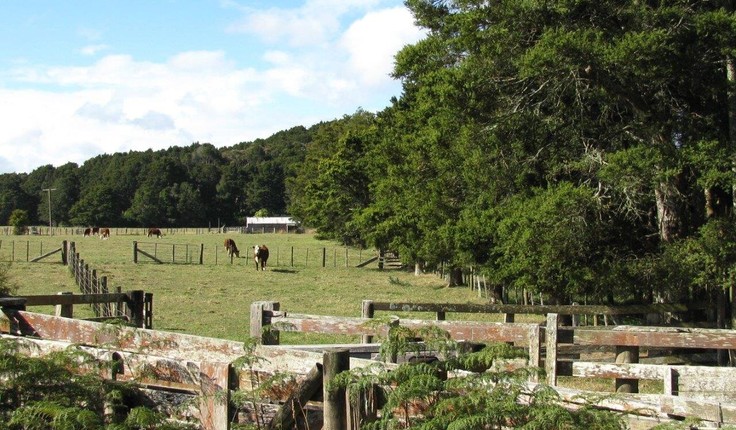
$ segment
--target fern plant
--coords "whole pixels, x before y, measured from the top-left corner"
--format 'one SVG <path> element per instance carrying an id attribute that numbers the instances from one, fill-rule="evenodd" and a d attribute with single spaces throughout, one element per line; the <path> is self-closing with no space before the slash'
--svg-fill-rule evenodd
<path id="1" fill-rule="evenodd" d="M 138 429 L 173 430 L 194 429 L 192 425 L 170 421 L 167 417 L 148 408 L 139 406 L 126 413 L 114 413 L 128 410 L 129 404 L 135 404 L 141 397 L 138 387 L 133 384 L 106 380 L 99 376 L 110 364 L 104 363 L 79 348 L 72 347 L 40 357 L 31 357 L 22 353 L 19 340 L 0 339 L 0 426 L 0 430 L 32 429 L 91 429 L 129 430 Z"/>
<path id="2" fill-rule="evenodd" d="M 388 345 L 381 349 L 392 353 L 411 348 L 406 343 L 408 339 L 430 335 L 427 342 L 421 344 L 425 351 L 433 345 L 442 347 L 441 359 L 429 362 L 409 362 L 392 369 L 383 364 L 342 372 L 332 383 L 351 392 L 351 402 L 362 395 L 370 395 L 378 386 L 380 393 L 376 396 L 381 410 L 375 419 L 362 421 L 361 428 L 367 430 L 418 429 L 423 430 L 461 430 L 517 428 L 533 430 L 542 429 L 624 429 L 625 425 L 620 417 L 611 413 L 585 407 L 573 411 L 562 407 L 555 391 L 548 387 L 540 386 L 534 390 L 529 390 L 527 382 L 531 373 L 540 369 L 522 369 L 515 371 L 495 370 L 502 367 L 493 365 L 498 361 L 526 357 L 524 350 L 504 343 L 487 345 L 478 351 L 466 352 L 451 340 L 448 335 L 433 330 L 415 331 L 393 325 L 383 343 L 397 341 L 398 345 Z M 448 378 L 448 371 L 458 376 Z"/>
<path id="3" fill-rule="evenodd" d="M 244 341 L 244 355 L 235 360 L 233 367 L 238 371 L 247 373 L 250 386 L 239 389 L 233 392 L 231 398 L 232 405 L 237 409 L 247 406 L 253 411 L 251 419 L 252 423 L 232 423 L 233 430 L 241 430 L 262 429 L 267 427 L 264 412 L 261 407 L 262 402 L 275 393 L 283 393 L 289 391 L 283 387 L 296 385 L 294 375 L 282 372 L 278 372 L 266 378 L 262 378 L 260 373 L 256 369 L 257 365 L 267 362 L 268 360 L 256 354 L 256 349 L 259 344 L 258 338 L 250 337 Z"/>

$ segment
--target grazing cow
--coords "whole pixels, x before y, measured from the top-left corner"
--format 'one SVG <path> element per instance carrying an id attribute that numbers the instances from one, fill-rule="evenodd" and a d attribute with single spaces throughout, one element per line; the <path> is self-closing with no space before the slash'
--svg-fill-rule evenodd
<path id="1" fill-rule="evenodd" d="M 266 266 L 269 255 L 269 249 L 264 245 L 254 245 L 254 255 L 255 265 L 257 270 L 266 270 Z"/>
<path id="2" fill-rule="evenodd" d="M 91 234 L 91 228 L 85 228 L 83 235 L 83 237 L 89 237 Z"/>
<path id="3" fill-rule="evenodd" d="M 108 239 L 110 236 L 110 229 L 108 228 L 101 228 L 103 229 L 99 229 L 100 238 L 103 239 Z"/>
<path id="4" fill-rule="evenodd" d="M 93 227 L 91 231 L 91 234 L 96 236 L 99 235 L 100 231 L 99 227 Z"/>
<path id="5" fill-rule="evenodd" d="M 149 228 L 148 233 L 148 237 L 151 237 L 155 235 L 157 238 L 161 238 L 163 235 L 160 229 L 158 228 Z"/>
<path id="6" fill-rule="evenodd" d="M 239 251 L 233 239 L 229 239 L 229 238 L 224 240 L 224 245 L 227 251 L 228 256 L 232 258 L 234 256 L 239 258 Z"/>

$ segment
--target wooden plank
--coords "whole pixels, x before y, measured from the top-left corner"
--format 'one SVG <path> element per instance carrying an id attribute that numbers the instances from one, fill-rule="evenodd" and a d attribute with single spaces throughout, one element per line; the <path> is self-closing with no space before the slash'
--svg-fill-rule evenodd
<path id="1" fill-rule="evenodd" d="M 54 254 L 58 253 L 62 251 L 62 248 L 58 248 L 58 249 L 51 251 L 43 255 L 37 257 L 29 261 L 32 262 L 37 262 Z"/>
<path id="2" fill-rule="evenodd" d="M 151 254 L 144 251 L 140 249 L 137 249 L 137 253 L 143 254 L 143 255 L 148 257 L 153 260 L 159 264 L 163 264 L 163 262 Z"/>
<path id="3" fill-rule="evenodd" d="M 666 371 L 670 366 L 647 364 L 616 364 L 612 363 L 580 362 L 572 362 L 572 376 L 584 378 L 630 378 L 650 380 L 661 380 L 665 377 Z"/>
<path id="4" fill-rule="evenodd" d="M 629 327 L 619 326 L 612 330 L 594 330 L 575 328 L 573 338 L 573 343 L 581 345 L 607 345 L 630 346 L 640 346 L 670 348 L 698 348 L 721 349 L 736 349 L 736 330 L 713 329 L 666 328 L 660 327 Z"/>
<path id="5" fill-rule="evenodd" d="M 408 328 L 417 329 L 430 326 L 435 326 L 448 332 L 454 340 L 464 340 L 474 342 L 517 342 L 527 348 L 530 337 L 530 330 L 537 324 L 496 323 L 466 321 L 397 320 L 400 325 Z M 281 331 L 288 331 L 353 335 L 362 335 L 366 334 L 377 335 L 385 334 L 387 327 L 374 328 L 369 325 L 376 320 L 368 318 L 339 317 L 310 315 L 273 312 L 269 320 L 273 327 Z"/>
<path id="6" fill-rule="evenodd" d="M 683 312 L 708 308 L 708 303 L 678 304 L 659 304 L 618 306 L 596 305 L 526 305 L 492 304 L 483 305 L 469 304 L 407 303 L 403 302 L 374 302 L 374 307 L 376 311 L 435 312 L 439 311 L 465 313 L 500 313 L 523 314 L 535 314 L 542 315 L 552 313 L 568 315 L 575 314 L 591 314 L 624 315 L 669 312 Z"/>
<path id="7" fill-rule="evenodd" d="M 52 295 L 43 295 L 23 296 L 27 299 L 26 306 L 58 305 L 75 305 L 84 304 L 107 303 L 115 303 L 122 300 L 123 301 L 128 297 L 123 293 L 107 293 L 103 294 L 74 294 Z"/>
<path id="8" fill-rule="evenodd" d="M 230 362 L 243 355 L 243 343 L 233 341 L 176 333 L 113 325 L 81 320 L 64 318 L 24 311 L 4 310 L 0 317 L 0 332 L 37 337 L 43 339 L 63 341 L 81 345 L 105 345 L 116 350 L 155 355 L 172 358 L 183 358 L 195 361 Z"/>
<path id="9" fill-rule="evenodd" d="M 547 384 L 551 386 L 557 386 L 557 349 L 558 315 L 556 314 L 549 314 L 547 317 L 547 322 L 545 335 L 546 343 L 545 370 L 547 377 Z"/>
<path id="10" fill-rule="evenodd" d="M 202 375 L 200 388 L 199 405 L 200 422 L 203 430 L 220 430 L 229 428 L 229 414 L 230 392 L 229 387 L 230 363 L 203 362 L 201 366 Z"/>

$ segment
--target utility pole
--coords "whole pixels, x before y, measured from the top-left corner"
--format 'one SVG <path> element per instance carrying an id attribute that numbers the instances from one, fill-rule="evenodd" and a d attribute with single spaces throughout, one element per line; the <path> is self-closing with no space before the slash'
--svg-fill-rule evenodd
<path id="1" fill-rule="evenodd" d="M 51 201 L 50 196 L 52 191 L 56 190 L 56 188 L 47 188 L 40 191 L 45 192 L 47 192 L 48 198 L 48 203 L 49 223 L 49 228 L 51 229 L 52 225 L 52 218 Z M 49 234 L 51 234 L 51 230 L 50 231 L 49 229 Z"/>

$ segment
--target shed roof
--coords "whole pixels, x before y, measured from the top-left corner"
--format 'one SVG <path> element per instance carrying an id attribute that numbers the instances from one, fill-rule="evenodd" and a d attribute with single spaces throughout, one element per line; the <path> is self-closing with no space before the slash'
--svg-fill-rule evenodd
<path id="1" fill-rule="evenodd" d="M 290 217 L 247 217 L 246 222 L 247 225 L 275 224 L 282 225 L 286 225 L 295 226 L 299 224 Z"/>

